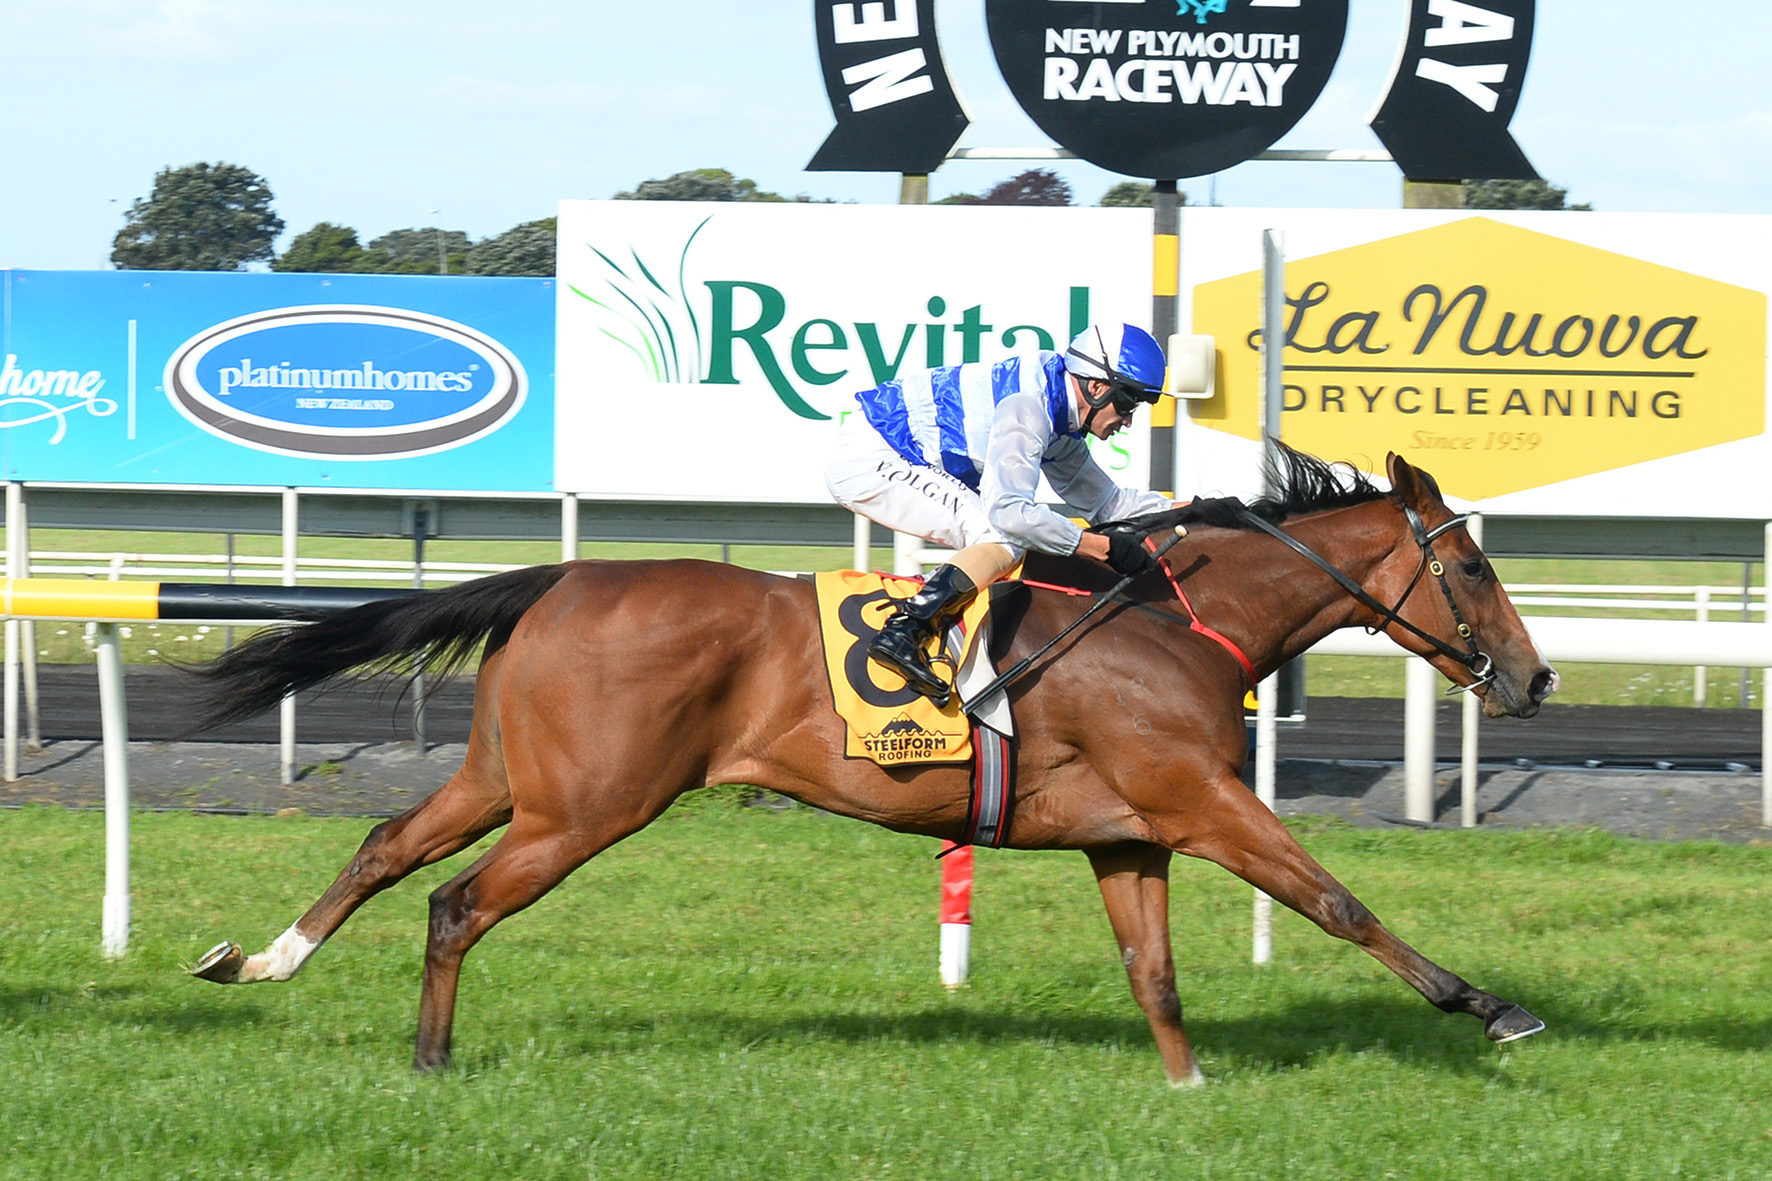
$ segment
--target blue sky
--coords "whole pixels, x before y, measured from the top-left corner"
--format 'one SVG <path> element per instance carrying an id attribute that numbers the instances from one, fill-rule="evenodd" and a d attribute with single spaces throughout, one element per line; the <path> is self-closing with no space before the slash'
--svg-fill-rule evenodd
<path id="1" fill-rule="evenodd" d="M 868 202 L 896 201 L 896 175 L 803 171 L 832 125 L 815 55 L 811 4 L 796 0 L 668 0 L 644 5 L 582 0 L 511 0 L 499 5 L 443 0 L 0 0 L 5 60 L 0 72 L 0 268 L 103 269 L 129 203 L 149 193 L 156 170 L 207 160 L 242 164 L 268 179 L 289 237 L 323 220 L 354 226 L 364 241 L 393 229 L 435 224 L 481 238 L 551 213 L 562 198 L 606 198 L 643 180 L 695 167 L 720 166 L 778 192 Z M 1540 0 L 1531 66 L 1512 128 L 1541 174 L 1602 211 L 1772 212 L 1772 88 L 1764 79 L 1772 17 L 1762 0 Z M 1352 0 L 1348 38 L 1334 78 L 1314 109 L 1278 147 L 1376 148 L 1366 121 L 1385 88 L 1403 29 L 1406 0 Z M 1401 180 L 1391 164 L 1255 163 L 1182 183 L 1192 202 L 1248 206 L 1395 207 Z M 991 60 L 981 0 L 937 0 L 938 25 L 950 72 L 973 120 L 962 147 L 1051 146 L 1013 103 Z M 932 196 L 979 191 L 1029 165 L 1002 160 L 947 164 L 932 179 Z M 1081 203 L 1094 203 L 1119 177 L 1076 162 L 1057 163 Z"/>

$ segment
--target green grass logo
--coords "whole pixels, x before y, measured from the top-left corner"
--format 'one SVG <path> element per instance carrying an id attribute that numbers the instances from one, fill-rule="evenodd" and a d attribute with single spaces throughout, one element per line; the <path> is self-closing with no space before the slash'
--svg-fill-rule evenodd
<path id="1" fill-rule="evenodd" d="M 595 246 L 589 246 L 608 270 L 605 279 L 610 298 L 602 300 L 569 283 L 568 289 L 617 320 L 619 327 L 599 326 L 601 332 L 634 354 L 658 383 L 698 382 L 705 376 L 702 328 L 689 301 L 685 275 L 688 255 L 693 242 L 712 217 L 699 222 L 685 242 L 677 264 L 674 291 L 662 284 L 635 249 L 630 248 L 631 262 L 625 266 Z"/>

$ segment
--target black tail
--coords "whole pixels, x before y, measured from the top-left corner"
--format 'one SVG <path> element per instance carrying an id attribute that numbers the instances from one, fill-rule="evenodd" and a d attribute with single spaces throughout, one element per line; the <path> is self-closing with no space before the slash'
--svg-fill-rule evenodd
<path id="1" fill-rule="evenodd" d="M 187 736 L 258 715 L 278 704 L 283 698 L 352 671 L 358 679 L 395 671 L 412 671 L 409 661 L 423 657 L 426 671 L 446 677 L 458 671 L 485 644 L 488 652 L 504 645 L 519 619 L 568 572 L 565 565 L 531 567 L 478 579 L 450 588 L 375 601 L 324 616 L 315 622 L 269 628 L 206 664 L 184 667 L 207 682 Z"/>

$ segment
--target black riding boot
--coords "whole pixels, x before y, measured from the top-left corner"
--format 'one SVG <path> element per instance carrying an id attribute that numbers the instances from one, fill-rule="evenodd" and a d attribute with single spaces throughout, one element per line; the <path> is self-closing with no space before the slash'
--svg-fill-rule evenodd
<path id="1" fill-rule="evenodd" d="M 947 621 L 964 608 L 976 589 L 970 578 L 957 567 L 945 563 L 932 572 L 917 593 L 899 603 L 896 611 L 886 622 L 868 649 L 870 655 L 904 676 L 911 687 L 945 707 L 951 695 L 951 688 L 935 674 L 924 650 L 926 643 L 937 635 Z"/>

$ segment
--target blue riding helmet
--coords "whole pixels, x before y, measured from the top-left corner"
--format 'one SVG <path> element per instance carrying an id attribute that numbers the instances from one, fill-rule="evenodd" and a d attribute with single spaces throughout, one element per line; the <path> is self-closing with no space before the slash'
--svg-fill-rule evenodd
<path id="1" fill-rule="evenodd" d="M 1154 403 L 1160 393 L 1166 370 L 1166 357 L 1152 334 L 1133 325 L 1091 325 L 1073 338 L 1066 352 L 1065 363 L 1068 371 L 1082 380 L 1097 379 L 1123 387 L 1139 401 Z"/>
<path id="2" fill-rule="evenodd" d="M 1112 402 L 1121 417 L 1129 419 L 1139 403 L 1156 403 L 1166 374 L 1166 358 L 1159 344 L 1148 332 L 1130 324 L 1090 326 L 1073 338 L 1065 354 L 1066 370 L 1079 380 L 1079 391 L 1091 411 L 1082 428 L 1087 431 L 1099 412 Z M 1099 395 L 1092 395 L 1082 383 L 1090 380 L 1106 381 L 1108 388 Z"/>

